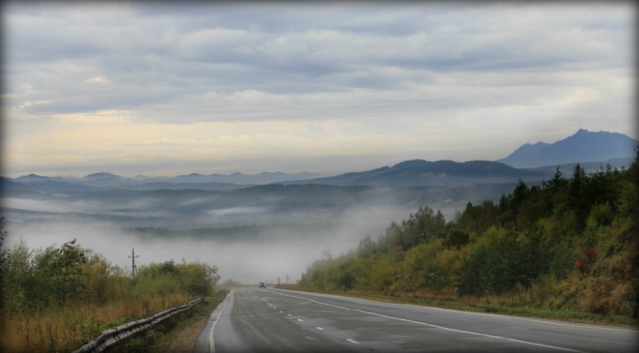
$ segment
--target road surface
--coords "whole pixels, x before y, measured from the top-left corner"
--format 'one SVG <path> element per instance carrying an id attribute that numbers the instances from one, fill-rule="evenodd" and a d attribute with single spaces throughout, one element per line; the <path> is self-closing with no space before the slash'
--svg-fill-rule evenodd
<path id="1" fill-rule="evenodd" d="M 261 352 L 621 352 L 636 352 L 638 347 L 639 331 L 631 328 L 570 323 L 550 320 L 468 312 L 411 305 L 382 303 L 352 298 L 273 289 L 240 288 L 230 292 L 223 303 L 218 306 L 197 338 L 194 353 Z"/>

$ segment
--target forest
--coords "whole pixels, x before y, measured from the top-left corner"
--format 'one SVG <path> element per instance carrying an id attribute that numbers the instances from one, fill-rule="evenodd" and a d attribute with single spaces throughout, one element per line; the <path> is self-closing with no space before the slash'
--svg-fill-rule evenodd
<path id="1" fill-rule="evenodd" d="M 71 351 L 96 338 L 105 330 L 139 319 L 151 316 L 169 308 L 185 304 L 196 298 L 211 295 L 214 285 L 219 279 L 217 268 L 200 262 L 176 263 L 172 260 L 140 266 L 134 274 L 128 269 L 113 265 L 100 254 L 82 247 L 74 239 L 59 246 L 53 245 L 46 248 L 30 249 L 23 239 L 9 249 L 2 250 L 0 261 L 0 277 L 2 282 L 1 305 L 4 326 L 0 332 L 0 352 L 64 352 Z M 4 228 L 4 219 L 0 219 L 0 247 L 8 235 Z"/>
<path id="2" fill-rule="evenodd" d="M 639 227 L 637 213 L 639 209 L 639 148 L 634 161 L 627 170 L 601 166 L 596 172 L 588 174 L 578 164 L 567 178 L 558 167 L 553 178 L 531 186 L 520 180 L 512 193 L 502 195 L 498 202 L 486 201 L 475 205 L 469 202 L 463 211 L 456 211 L 454 219 L 447 222 L 442 214 L 427 207 L 421 207 L 400 224 L 393 222 L 375 239 L 369 235 L 360 241 L 358 248 L 336 257 L 325 251 L 326 258 L 311 263 L 297 285 L 299 289 L 313 291 L 370 294 L 409 298 L 426 298 L 448 301 L 483 302 L 503 307 L 514 307 L 550 311 L 563 311 L 595 317 L 621 318 L 623 322 L 635 323 L 638 317 L 639 285 Z"/>

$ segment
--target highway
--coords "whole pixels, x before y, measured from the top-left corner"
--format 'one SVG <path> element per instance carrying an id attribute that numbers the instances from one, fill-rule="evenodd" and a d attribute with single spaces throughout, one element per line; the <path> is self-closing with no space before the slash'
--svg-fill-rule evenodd
<path id="1" fill-rule="evenodd" d="M 207 323 L 198 336 L 194 353 L 258 352 L 636 352 L 638 347 L 639 331 L 631 328 L 572 323 L 550 320 L 461 311 L 412 305 L 380 303 L 361 299 L 267 288 L 263 289 L 243 287 L 233 290 L 210 316 Z"/>

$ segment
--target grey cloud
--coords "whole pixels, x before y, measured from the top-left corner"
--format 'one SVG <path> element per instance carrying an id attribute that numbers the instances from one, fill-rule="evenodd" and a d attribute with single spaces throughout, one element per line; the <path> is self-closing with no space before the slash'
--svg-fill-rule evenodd
<path id="1" fill-rule="evenodd" d="M 392 9 L 382 6 L 337 5 L 299 6 L 260 5 L 237 7 L 226 4 L 215 6 L 197 4 L 188 6 L 162 6 L 142 5 L 68 8 L 52 6 L 45 11 L 36 6 L 8 6 L 7 55 L 9 90 L 28 82 L 34 89 L 29 93 L 16 92 L 8 105 L 20 108 L 25 102 L 52 101 L 17 109 L 33 114 L 67 113 L 111 109 L 147 109 L 154 105 L 181 104 L 183 112 L 195 107 L 184 106 L 190 97 L 213 92 L 224 94 L 252 90 L 281 95 L 329 92 L 346 92 L 356 88 L 398 92 L 408 84 L 434 85 L 433 81 L 419 72 L 455 73 L 460 72 L 486 72 L 498 75 L 511 70 L 552 72 L 588 68 L 594 70 L 632 65 L 629 41 L 632 24 L 613 11 L 597 12 L 578 6 L 556 9 L 551 6 L 534 8 L 529 16 L 527 6 L 407 5 Z M 389 66 L 412 70 L 414 75 L 383 75 L 380 70 Z M 446 108 L 451 102 L 433 97 L 428 106 Z M 89 85 L 84 82 L 94 77 L 104 77 L 109 83 Z"/>

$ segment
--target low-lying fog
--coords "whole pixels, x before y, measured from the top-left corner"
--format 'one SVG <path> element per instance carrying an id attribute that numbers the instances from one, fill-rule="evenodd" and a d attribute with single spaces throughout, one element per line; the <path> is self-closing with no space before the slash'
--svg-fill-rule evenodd
<path id="1" fill-rule="evenodd" d="M 288 274 L 293 284 L 312 262 L 323 257 L 322 250 L 330 249 L 334 257 L 357 247 L 359 241 L 368 234 L 375 238 L 387 228 L 392 221 L 400 222 L 422 206 L 440 209 L 448 221 L 453 217 L 455 209 L 463 209 L 467 200 L 427 202 L 423 193 L 412 190 L 398 192 L 388 189 L 363 189 L 355 192 L 331 188 L 307 195 L 297 190 L 295 196 L 266 194 L 258 197 L 249 192 L 237 193 L 230 199 L 229 194 L 200 192 L 172 193 L 168 196 L 161 193 L 117 194 L 118 192 L 77 196 L 52 195 L 31 199 L 7 195 L 2 199 L 3 213 L 9 235 L 5 244 L 10 247 L 23 238 L 31 249 L 62 244 L 76 238 L 81 246 L 101 254 L 113 264 L 130 269 L 132 261 L 128 258 L 133 247 L 139 258 L 135 260 L 138 266 L 170 260 L 191 262 L 198 260 L 218 267 L 221 281 L 232 278 L 243 283 L 276 282 L 279 276 L 283 282 Z"/>

